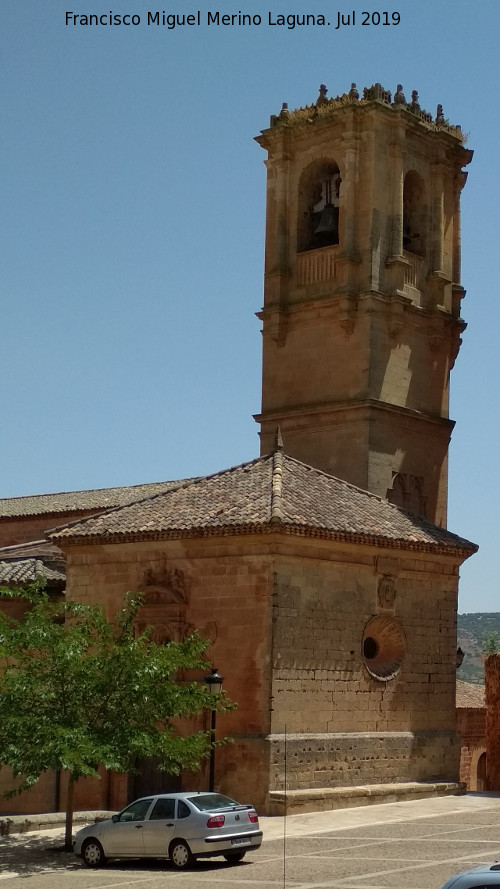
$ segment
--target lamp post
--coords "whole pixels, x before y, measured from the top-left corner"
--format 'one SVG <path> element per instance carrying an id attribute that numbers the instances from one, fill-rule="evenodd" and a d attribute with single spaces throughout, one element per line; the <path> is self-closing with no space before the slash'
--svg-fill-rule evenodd
<path id="1" fill-rule="evenodd" d="M 216 698 L 220 693 L 222 689 L 223 677 L 217 672 L 216 668 L 212 668 L 211 673 L 204 677 L 204 681 L 207 683 L 210 693 L 213 697 L 213 702 L 215 705 Z M 214 788 L 215 749 L 212 745 L 210 752 L 209 769 L 209 790 L 213 792 Z M 211 742 L 215 742 L 216 714 L 216 708 L 212 705 L 211 712 L 211 725 L 210 729 L 211 735 Z"/>

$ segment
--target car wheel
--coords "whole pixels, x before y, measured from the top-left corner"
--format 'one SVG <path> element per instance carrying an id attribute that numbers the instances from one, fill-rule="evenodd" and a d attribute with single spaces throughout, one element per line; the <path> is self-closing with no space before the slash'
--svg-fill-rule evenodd
<path id="1" fill-rule="evenodd" d="M 175 840 L 170 844 L 169 851 L 169 857 L 173 866 L 177 869 L 182 869 L 190 867 L 194 862 L 194 858 L 188 845 L 182 840 Z"/>
<path id="2" fill-rule="evenodd" d="M 82 847 L 81 855 L 85 865 L 90 868 L 98 868 L 104 866 L 106 863 L 106 858 L 102 847 L 98 840 L 91 838 L 86 840 Z"/>
<path id="3" fill-rule="evenodd" d="M 225 853 L 223 857 L 224 857 L 226 861 L 232 864 L 239 863 L 244 857 L 247 851 L 240 851 L 234 852 Z"/>

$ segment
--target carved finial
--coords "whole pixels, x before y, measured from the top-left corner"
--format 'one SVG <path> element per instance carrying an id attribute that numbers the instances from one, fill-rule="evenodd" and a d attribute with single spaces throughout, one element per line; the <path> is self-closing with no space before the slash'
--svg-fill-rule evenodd
<path id="1" fill-rule="evenodd" d="M 402 105 L 406 104 L 406 100 L 403 91 L 403 86 L 400 84 L 397 85 L 397 90 L 394 96 L 394 105 Z"/>
<path id="2" fill-rule="evenodd" d="M 443 106 L 440 104 L 437 105 L 436 118 L 436 124 L 441 124 L 445 123 L 445 120 L 443 112 Z"/>
<path id="3" fill-rule="evenodd" d="M 284 448 L 282 436 L 280 426 L 276 426 L 275 445 L 275 452 L 283 452 Z"/>
<path id="4" fill-rule="evenodd" d="M 319 91 L 319 95 L 316 104 L 318 105 L 323 104 L 327 102 L 327 92 L 328 92 L 327 88 L 324 84 L 320 84 Z"/>
<path id="5" fill-rule="evenodd" d="M 288 108 L 288 104 L 287 102 L 283 102 L 279 117 L 282 118 L 288 116 L 289 113 Z"/>
<path id="6" fill-rule="evenodd" d="M 356 83 L 351 83 L 351 88 L 348 95 L 350 99 L 355 100 L 359 99 L 359 93 L 356 86 Z"/>
<path id="7" fill-rule="evenodd" d="M 418 95 L 418 91 L 413 89 L 412 94 L 411 109 L 414 111 L 420 111 L 420 106 L 418 100 L 419 96 Z"/>

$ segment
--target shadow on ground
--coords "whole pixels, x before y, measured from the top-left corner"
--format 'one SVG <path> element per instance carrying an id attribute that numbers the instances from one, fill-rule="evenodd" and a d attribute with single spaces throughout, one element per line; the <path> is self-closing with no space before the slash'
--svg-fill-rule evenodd
<path id="1" fill-rule="evenodd" d="M 31 835 L 26 833 L 0 838 L 0 875 L 14 872 L 21 876 L 25 876 L 46 871 L 61 870 L 69 871 L 80 867 L 81 865 L 74 857 L 72 852 L 68 853 L 61 850 L 61 838 L 55 839 Z"/>
<path id="2" fill-rule="evenodd" d="M 74 857 L 72 852 L 63 852 L 60 838 L 50 838 L 30 835 L 25 833 L 0 838 L 0 875 L 13 874 L 26 877 L 46 872 L 59 871 L 71 872 L 84 867 L 83 863 Z M 174 871 L 168 860 L 158 859 L 113 861 L 100 872 L 113 871 L 117 872 L 132 871 L 149 871 Z M 251 862 L 243 861 L 236 865 L 220 859 L 203 859 L 195 862 L 192 869 L 216 872 L 230 868 L 240 869 Z"/>

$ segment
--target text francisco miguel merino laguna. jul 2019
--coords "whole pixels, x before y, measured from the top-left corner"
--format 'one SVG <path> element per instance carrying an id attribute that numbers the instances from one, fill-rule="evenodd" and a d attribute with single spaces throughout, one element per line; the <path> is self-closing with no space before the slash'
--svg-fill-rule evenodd
<path id="1" fill-rule="evenodd" d="M 140 13 L 115 13 L 111 10 L 107 13 L 78 13 L 66 10 L 65 17 L 66 26 L 116 26 L 149 26 L 164 27 L 170 30 L 178 27 L 215 26 L 235 27 L 258 26 L 279 26 L 291 29 L 298 26 L 309 26 L 331 27 L 337 30 L 342 27 L 352 27 L 357 25 L 370 26 L 396 26 L 400 24 L 401 17 L 399 12 L 394 11 L 346 12 L 333 10 L 327 14 L 295 13 L 294 14 L 269 12 L 262 14 L 238 12 L 228 13 L 212 10 L 196 10 L 191 12 L 149 11 Z"/>

